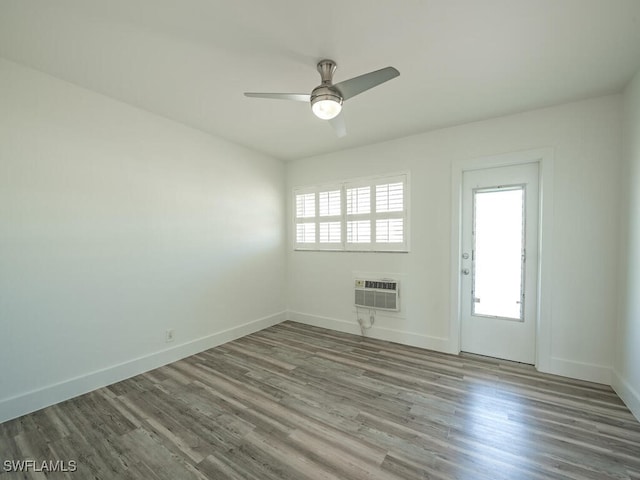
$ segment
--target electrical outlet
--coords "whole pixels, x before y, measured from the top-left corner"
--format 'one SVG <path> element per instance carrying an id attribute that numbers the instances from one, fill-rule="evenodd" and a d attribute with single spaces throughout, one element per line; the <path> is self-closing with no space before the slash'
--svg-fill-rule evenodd
<path id="1" fill-rule="evenodd" d="M 174 333 L 175 335 L 174 329 L 167 329 L 165 333 L 165 341 L 166 343 L 173 342 L 174 340 Z"/>

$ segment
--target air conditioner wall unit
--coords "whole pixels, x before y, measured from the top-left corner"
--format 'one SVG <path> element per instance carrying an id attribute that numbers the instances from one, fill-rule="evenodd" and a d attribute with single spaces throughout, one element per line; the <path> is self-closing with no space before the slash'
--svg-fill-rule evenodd
<path id="1" fill-rule="evenodd" d="M 391 279 L 355 279 L 354 301 L 355 307 L 361 307 L 379 310 L 396 311 L 400 311 L 399 294 L 399 284 L 397 280 Z"/>

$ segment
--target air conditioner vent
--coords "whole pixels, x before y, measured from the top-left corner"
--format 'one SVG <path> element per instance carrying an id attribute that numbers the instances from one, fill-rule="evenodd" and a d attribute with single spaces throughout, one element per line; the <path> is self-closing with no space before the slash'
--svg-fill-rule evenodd
<path id="1" fill-rule="evenodd" d="M 396 282 L 383 281 L 365 280 L 365 288 L 377 289 L 388 290 L 396 290 L 397 284 Z"/>
<path id="2" fill-rule="evenodd" d="M 394 280 L 384 279 L 355 279 L 354 301 L 355 306 L 367 308 L 394 311 L 399 311 L 399 293 L 398 282 Z"/>

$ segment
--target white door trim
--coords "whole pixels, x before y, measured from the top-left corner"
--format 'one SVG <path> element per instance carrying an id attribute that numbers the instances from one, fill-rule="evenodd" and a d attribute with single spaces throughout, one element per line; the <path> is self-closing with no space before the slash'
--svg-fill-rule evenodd
<path id="1" fill-rule="evenodd" d="M 450 343 L 449 353 L 459 354 L 461 342 L 461 319 L 460 315 L 461 299 L 460 273 L 461 269 L 462 199 L 462 180 L 464 171 L 539 162 L 539 182 L 538 269 L 538 289 L 536 331 L 536 359 L 535 364 L 538 370 L 548 372 L 551 366 L 551 310 L 552 292 L 551 275 L 553 244 L 553 194 L 554 152 L 553 148 L 537 149 L 457 161 L 452 164 L 452 184 L 451 261 L 451 312 L 449 337 Z"/>

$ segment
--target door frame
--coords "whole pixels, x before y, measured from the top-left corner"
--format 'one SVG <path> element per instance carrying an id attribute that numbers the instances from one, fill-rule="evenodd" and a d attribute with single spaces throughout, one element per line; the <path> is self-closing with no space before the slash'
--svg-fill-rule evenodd
<path id="1" fill-rule="evenodd" d="M 538 163 L 539 171 L 538 259 L 536 331 L 536 344 L 535 367 L 541 371 L 549 371 L 551 360 L 551 312 L 552 290 L 551 277 L 553 242 L 553 188 L 554 154 L 553 148 L 542 148 L 531 150 L 508 153 L 457 161 L 452 164 L 452 196 L 451 200 L 452 210 L 451 237 L 451 312 L 449 337 L 451 353 L 459 354 L 461 350 L 461 296 L 462 214 L 463 174 L 467 171 L 532 163 Z"/>

